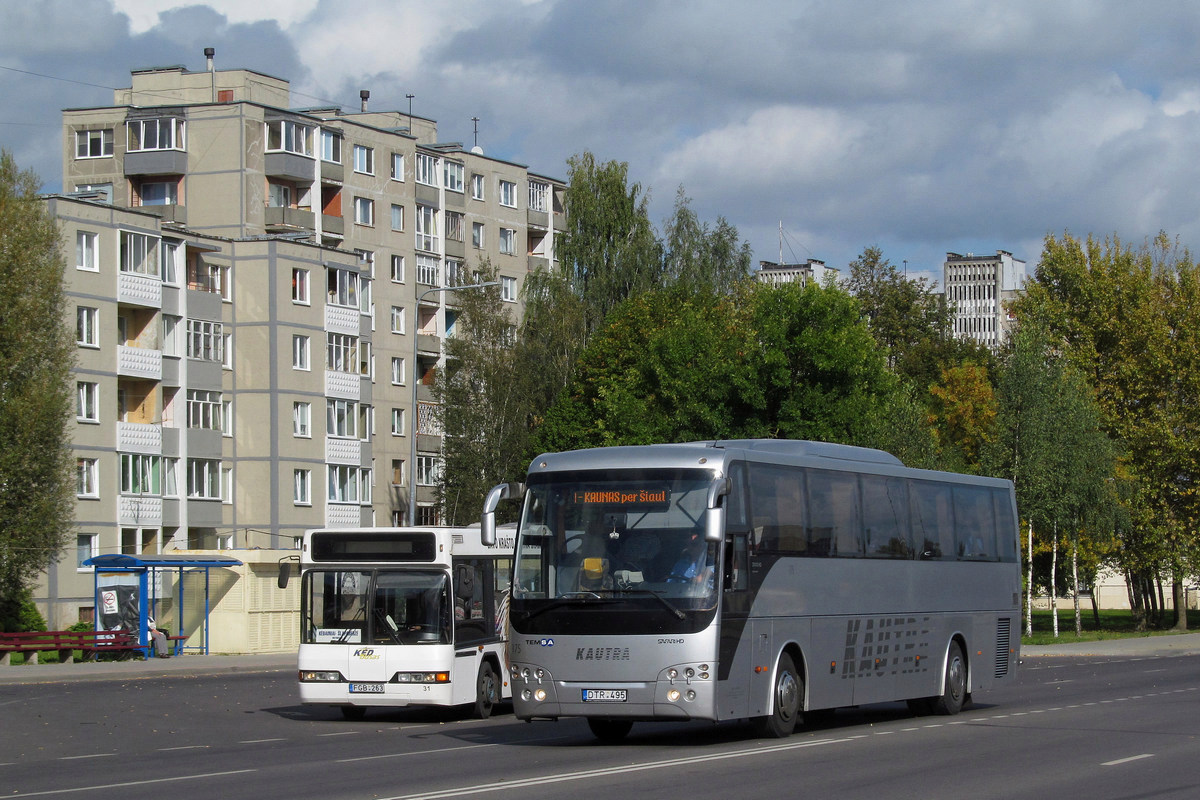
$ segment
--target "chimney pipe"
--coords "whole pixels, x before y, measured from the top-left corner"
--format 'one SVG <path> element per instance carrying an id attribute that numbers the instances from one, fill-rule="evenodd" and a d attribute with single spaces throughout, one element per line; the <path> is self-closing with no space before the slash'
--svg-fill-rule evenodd
<path id="1" fill-rule="evenodd" d="M 369 90 L 360 90 L 361 107 L 361 111 L 365 113 L 368 109 L 368 102 L 370 95 Z"/>
<path id="2" fill-rule="evenodd" d="M 214 63 L 215 49 L 211 47 L 206 47 L 204 50 L 204 54 L 206 58 L 206 67 L 207 71 L 212 72 L 214 71 Z"/>

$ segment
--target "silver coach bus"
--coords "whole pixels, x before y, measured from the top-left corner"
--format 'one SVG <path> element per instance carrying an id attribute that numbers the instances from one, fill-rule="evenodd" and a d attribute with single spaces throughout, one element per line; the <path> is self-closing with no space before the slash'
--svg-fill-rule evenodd
<path id="1" fill-rule="evenodd" d="M 878 450 L 805 441 L 739 440 L 594 449 L 542 455 L 531 464 L 525 484 L 497 485 L 484 503 L 484 540 L 494 529 L 494 511 L 501 500 L 522 495 L 510 606 L 508 655 L 515 715 L 524 720 L 582 716 L 600 739 L 621 739 L 637 720 L 753 720 L 760 735 L 787 737 L 806 711 L 905 699 L 917 713 L 955 714 L 978 691 L 1014 677 L 1019 654 L 1020 583 L 1017 515 L 1012 484 L 1004 480 L 907 468 L 897 458 Z"/>

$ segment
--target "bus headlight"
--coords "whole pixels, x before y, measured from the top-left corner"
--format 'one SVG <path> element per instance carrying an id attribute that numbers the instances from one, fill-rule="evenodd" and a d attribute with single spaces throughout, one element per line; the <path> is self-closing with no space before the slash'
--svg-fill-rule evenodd
<path id="1" fill-rule="evenodd" d="M 435 684 L 450 683 L 450 676 L 448 672 L 398 672 L 393 676 L 392 683 L 399 683 Z"/>
<path id="2" fill-rule="evenodd" d="M 673 702 L 677 702 L 680 697 L 680 693 L 677 689 L 672 689 L 668 691 L 667 696 L 668 701 Z"/>
<path id="3" fill-rule="evenodd" d="M 345 679 L 340 672 L 336 671 L 322 670 L 301 670 L 298 674 L 299 682 L 345 682 Z"/>

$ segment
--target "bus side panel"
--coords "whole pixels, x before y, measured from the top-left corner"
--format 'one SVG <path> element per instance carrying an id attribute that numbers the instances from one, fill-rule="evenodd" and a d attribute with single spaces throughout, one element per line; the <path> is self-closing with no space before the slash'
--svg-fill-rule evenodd
<path id="1" fill-rule="evenodd" d="M 805 655 L 809 668 L 807 685 L 808 703 L 806 707 L 810 710 L 848 706 L 854 703 L 856 675 L 853 669 L 847 669 L 847 662 L 852 660 L 849 654 L 854 652 L 857 640 L 849 631 L 854 627 L 844 617 L 818 617 L 812 621 L 812 640 L 814 644 L 806 650 Z"/>

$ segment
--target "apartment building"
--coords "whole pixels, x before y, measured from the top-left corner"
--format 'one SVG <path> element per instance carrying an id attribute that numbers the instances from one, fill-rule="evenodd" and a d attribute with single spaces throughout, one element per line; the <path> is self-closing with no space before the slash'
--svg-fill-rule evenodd
<path id="1" fill-rule="evenodd" d="M 484 260 L 497 269 L 502 302 L 519 318 L 521 284 L 528 273 L 552 265 L 555 237 L 563 228 L 563 182 L 457 144 L 438 143 L 436 122 L 402 113 L 370 111 L 365 90 L 358 110 L 291 107 L 288 81 L 247 70 L 214 70 L 174 67 L 134 71 L 130 87 L 115 91 L 112 105 L 63 111 L 63 194 L 46 199 L 63 230 L 68 308 L 77 330 L 77 553 L 50 570 L 36 597 L 51 627 L 63 627 L 92 612 L 91 576 L 81 561 L 108 552 L 151 553 L 172 549 L 288 548 L 306 527 L 407 524 L 414 499 L 416 524 L 435 524 L 442 438 L 430 388 L 457 319 L 454 287 L 471 283 Z"/>
<path id="2" fill-rule="evenodd" d="M 789 283 L 799 283 L 804 286 L 813 283 L 821 284 L 825 279 L 826 274 L 832 274 L 836 277 L 838 269 L 827 267 L 824 261 L 810 258 L 805 263 L 779 263 L 760 260 L 758 269 L 755 273 L 756 280 L 774 287 Z"/>
<path id="3" fill-rule="evenodd" d="M 995 255 L 981 256 L 970 254 L 947 253 L 944 264 L 943 283 L 946 300 L 954 310 L 953 332 L 961 339 L 972 339 L 994 349 L 1002 345 L 1011 325 L 1003 304 L 1013 299 L 1023 290 L 1026 277 L 1026 262 L 1016 258 L 1009 252 L 998 249 Z"/>

